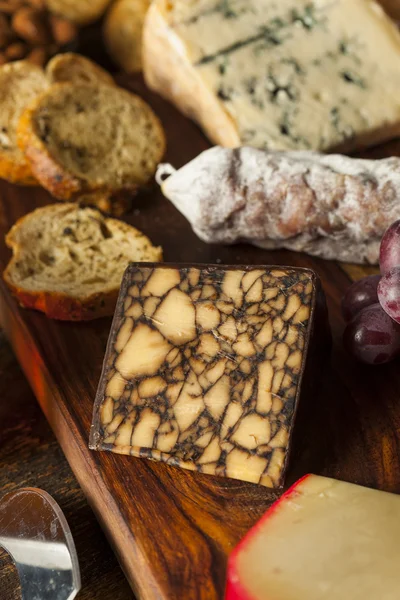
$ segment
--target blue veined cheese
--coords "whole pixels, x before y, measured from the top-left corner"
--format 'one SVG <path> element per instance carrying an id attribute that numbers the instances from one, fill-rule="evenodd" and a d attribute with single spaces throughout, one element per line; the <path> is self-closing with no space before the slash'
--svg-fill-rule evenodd
<path id="1" fill-rule="evenodd" d="M 351 149 L 382 141 L 400 134 L 400 33 L 376 2 L 368 0 L 156 0 L 149 11 L 144 34 L 144 66 L 147 83 L 200 123 L 212 142 L 230 147 L 249 145 L 264 149 L 283 150 L 308 149 L 312 150 Z"/>

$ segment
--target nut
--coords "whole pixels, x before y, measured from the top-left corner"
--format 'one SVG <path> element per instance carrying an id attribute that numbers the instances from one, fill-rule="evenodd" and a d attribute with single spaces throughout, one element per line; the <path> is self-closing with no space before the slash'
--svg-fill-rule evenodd
<path id="1" fill-rule="evenodd" d="M 48 54 L 48 51 L 46 47 L 41 47 L 37 47 L 32 49 L 26 57 L 26 60 L 38 66 L 44 66 L 46 62 Z"/>
<path id="2" fill-rule="evenodd" d="M 34 8 L 25 6 L 16 11 L 12 19 L 12 28 L 21 38 L 34 45 L 45 45 L 51 41 L 51 35 L 45 19 L 45 13 L 34 9 Z"/>
<path id="3" fill-rule="evenodd" d="M 71 42 L 76 36 L 78 31 L 76 25 L 64 18 L 54 15 L 50 15 L 50 23 L 53 36 L 54 40 L 60 45 L 65 45 Z"/>
<path id="4" fill-rule="evenodd" d="M 27 45 L 22 42 L 14 42 L 8 46 L 5 50 L 5 55 L 9 61 L 18 60 L 24 58 L 27 52 Z"/>
<path id="5" fill-rule="evenodd" d="M 25 3 L 37 9 L 43 10 L 46 8 L 46 4 L 45 0 L 25 0 Z"/>
<path id="6" fill-rule="evenodd" d="M 0 11 L 3 15 L 7 14 L 10 15 L 14 13 L 17 9 L 21 7 L 22 3 L 21 0 L 1 0 L 0 3 Z"/>
<path id="7" fill-rule="evenodd" d="M 0 12 L 0 48 L 3 48 L 8 45 L 12 38 L 12 32 L 8 22 L 5 16 Z"/>

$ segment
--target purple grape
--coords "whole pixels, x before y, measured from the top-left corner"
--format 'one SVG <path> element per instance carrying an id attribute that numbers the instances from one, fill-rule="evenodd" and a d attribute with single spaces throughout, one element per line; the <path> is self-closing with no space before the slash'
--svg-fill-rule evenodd
<path id="1" fill-rule="evenodd" d="M 380 275 L 371 275 L 360 280 L 352 284 L 348 289 L 343 297 L 341 306 L 343 316 L 346 322 L 350 321 L 361 310 L 367 306 L 378 302 L 377 288 L 381 277 Z"/>
<path id="2" fill-rule="evenodd" d="M 398 323 L 400 323 L 400 267 L 395 267 L 388 272 L 382 277 L 378 287 L 378 296 L 380 304 L 385 311 L 392 319 Z"/>
<path id="3" fill-rule="evenodd" d="M 388 362 L 394 358 L 400 351 L 400 326 L 393 321 L 385 312 L 382 308 L 379 303 L 368 306 L 360 311 L 347 326 L 345 330 L 343 339 L 345 347 L 355 358 L 362 362 L 375 365 Z"/>
<path id="4" fill-rule="evenodd" d="M 389 227 L 383 236 L 380 247 L 380 270 L 383 275 L 395 267 L 400 266 L 400 220 L 398 220 Z"/>

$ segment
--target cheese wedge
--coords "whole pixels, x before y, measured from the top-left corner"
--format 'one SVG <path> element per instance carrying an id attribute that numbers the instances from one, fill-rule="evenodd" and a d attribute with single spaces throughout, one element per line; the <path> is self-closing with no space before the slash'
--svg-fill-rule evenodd
<path id="1" fill-rule="evenodd" d="M 155 0 L 149 10 L 144 30 L 144 73 L 148 85 L 173 102 L 185 113 L 195 119 L 214 143 L 231 147 L 247 145 L 270 150 L 351 150 L 400 135 L 400 33 L 380 5 L 372 0 L 183 0 Z"/>
<path id="2" fill-rule="evenodd" d="M 398 600 L 400 592 L 400 496 L 382 492 L 314 475 L 309 475 L 296 483 L 265 515 L 247 535 L 231 556 L 229 561 L 226 600 L 373 600 Z"/>

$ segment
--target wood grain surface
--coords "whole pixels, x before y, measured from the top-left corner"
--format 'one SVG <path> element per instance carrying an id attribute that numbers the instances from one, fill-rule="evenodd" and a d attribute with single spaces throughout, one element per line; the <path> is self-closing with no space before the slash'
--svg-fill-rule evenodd
<path id="1" fill-rule="evenodd" d="M 20 309 L 1 283 L 0 319 L 31 385 L 83 490 L 108 536 L 137 597 L 146 600 L 217 600 L 223 597 L 227 557 L 234 546 L 273 501 L 274 497 L 266 488 L 189 472 L 146 460 L 89 451 L 87 447 L 93 404 L 111 320 L 106 319 L 91 323 L 74 324 L 51 322 L 41 314 Z M 308 470 L 389 491 L 400 492 L 400 403 L 400 374 L 398 363 L 374 368 L 357 364 L 343 352 L 341 341 L 343 323 L 340 313 L 340 300 L 353 275 L 358 278 L 364 271 L 294 253 L 282 252 L 271 253 L 247 246 L 222 247 L 204 244 L 198 240 L 183 217 L 154 189 L 137 196 L 134 209 L 127 219 L 164 247 L 165 261 L 240 264 L 284 264 L 314 268 L 321 277 L 327 297 L 334 343 L 331 363 L 323 374 L 319 391 L 299 428 L 297 459 L 288 483 Z M 196 127 L 163 101 L 147 92 L 139 79 L 125 80 L 125 84 L 148 99 L 162 119 L 167 130 L 168 148 L 167 160 L 178 168 L 209 145 Z M 17 218 L 31 209 L 49 202 L 50 198 L 42 189 L 24 189 L 3 183 L 0 187 L 0 239 Z M 394 144 L 370 154 L 376 156 L 400 152 L 400 144 Z M 10 252 L 0 243 L 0 266 L 4 268 Z"/>
<path id="2" fill-rule="evenodd" d="M 133 600 L 134 596 L 79 486 L 35 398 L 10 346 L 3 333 L 0 330 L 0 495 L 25 487 L 37 486 L 49 492 L 61 506 L 66 516 L 72 532 L 79 557 L 82 582 L 82 589 L 79 595 L 79 600 Z M 0 600 L 21 600 L 21 592 L 16 571 L 10 557 L 0 549 Z"/>

